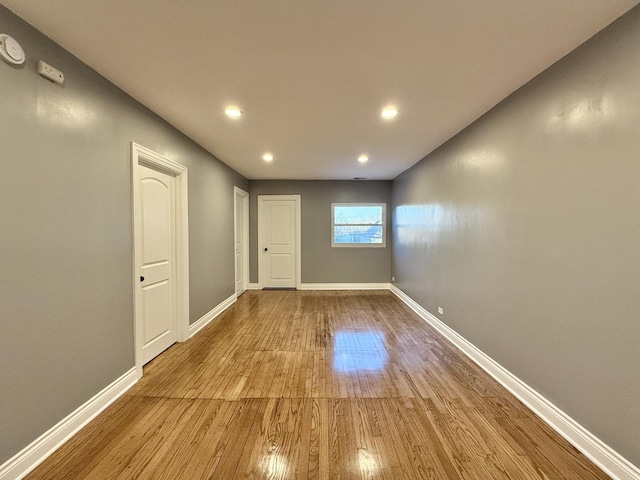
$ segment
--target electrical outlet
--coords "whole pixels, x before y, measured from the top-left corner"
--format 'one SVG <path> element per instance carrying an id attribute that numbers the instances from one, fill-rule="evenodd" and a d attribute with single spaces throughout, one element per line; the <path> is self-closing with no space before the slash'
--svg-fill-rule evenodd
<path id="1" fill-rule="evenodd" d="M 438 312 L 440 315 L 444 315 L 444 309 L 442 307 L 438 307 Z"/>
<path id="2" fill-rule="evenodd" d="M 59 84 L 63 84 L 64 80 L 64 76 L 62 72 L 43 61 L 38 61 L 38 73 L 42 76 L 54 82 Z"/>
<path id="3" fill-rule="evenodd" d="M 393 275 L 391 278 L 392 282 L 395 282 L 395 278 Z"/>

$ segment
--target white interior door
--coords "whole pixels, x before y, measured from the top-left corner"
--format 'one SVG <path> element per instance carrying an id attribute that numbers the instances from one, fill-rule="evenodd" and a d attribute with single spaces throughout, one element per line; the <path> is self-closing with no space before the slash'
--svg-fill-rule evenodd
<path id="1" fill-rule="evenodd" d="M 138 298 L 141 304 L 138 311 L 142 318 L 137 320 L 142 323 L 142 346 L 143 364 L 148 362 L 171 345 L 176 342 L 174 271 L 175 255 L 175 222 L 174 177 L 138 164 L 138 185 L 139 231 L 138 246 L 141 259 Z"/>
<path id="2" fill-rule="evenodd" d="M 261 277 L 262 288 L 297 288 L 299 280 L 299 229 L 300 225 L 299 204 L 299 196 L 266 196 L 259 196 L 259 227 L 260 235 Z"/>
<path id="3" fill-rule="evenodd" d="M 248 256 L 247 252 L 248 246 L 248 193 L 236 187 L 234 190 L 235 199 L 234 203 L 235 207 L 235 264 L 236 294 L 240 295 L 246 290 L 246 286 L 248 282 Z"/>

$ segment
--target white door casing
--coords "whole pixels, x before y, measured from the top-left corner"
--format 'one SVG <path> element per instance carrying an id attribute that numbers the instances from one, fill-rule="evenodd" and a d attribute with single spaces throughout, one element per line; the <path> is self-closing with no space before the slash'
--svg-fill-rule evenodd
<path id="1" fill-rule="evenodd" d="M 261 288 L 300 288 L 301 276 L 301 254 L 300 250 L 301 240 L 300 195 L 258 195 L 258 239 L 259 279 Z"/>
<path id="2" fill-rule="evenodd" d="M 238 187 L 234 187 L 234 210 L 235 220 L 234 224 L 235 250 L 235 286 L 236 296 L 242 293 L 248 288 L 249 268 L 248 250 L 249 238 L 249 224 L 248 220 L 249 202 L 249 197 L 248 193 Z"/>
<path id="3" fill-rule="evenodd" d="M 188 337 L 189 310 L 188 305 L 188 249 L 187 168 L 132 142 L 132 164 L 134 271 L 134 309 L 135 359 L 138 375 L 142 376 L 142 366 L 176 341 L 185 341 Z"/>

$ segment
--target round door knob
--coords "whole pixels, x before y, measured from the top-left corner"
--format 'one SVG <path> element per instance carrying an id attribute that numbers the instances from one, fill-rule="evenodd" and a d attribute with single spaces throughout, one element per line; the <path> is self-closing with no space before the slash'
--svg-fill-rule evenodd
<path id="1" fill-rule="evenodd" d="M 264 249 L 265 252 L 269 250 L 268 249 L 266 246 Z"/>
<path id="2" fill-rule="evenodd" d="M 140 282 L 142 282 L 146 279 L 145 278 L 144 276 L 140 276 Z"/>

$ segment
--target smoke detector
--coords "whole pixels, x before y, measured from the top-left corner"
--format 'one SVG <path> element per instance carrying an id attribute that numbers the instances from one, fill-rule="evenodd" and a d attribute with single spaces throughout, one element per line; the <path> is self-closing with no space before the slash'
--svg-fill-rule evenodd
<path id="1" fill-rule="evenodd" d="M 17 65 L 22 65 L 25 61 L 25 54 L 22 48 L 17 41 L 10 36 L 6 34 L 0 34 L 0 55 L 3 59 L 9 63 Z"/>

